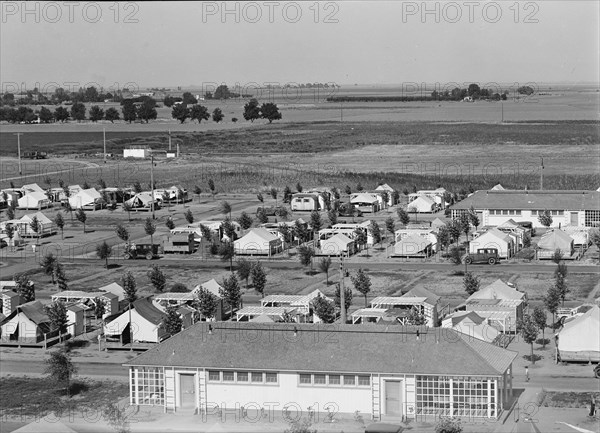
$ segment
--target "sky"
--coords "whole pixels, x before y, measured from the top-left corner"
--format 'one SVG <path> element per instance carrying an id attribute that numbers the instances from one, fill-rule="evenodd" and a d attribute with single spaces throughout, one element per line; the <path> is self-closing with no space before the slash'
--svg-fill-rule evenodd
<path id="1" fill-rule="evenodd" d="M 139 88 L 202 85 L 208 83 L 242 84 L 327 82 L 341 84 L 454 83 L 598 82 L 600 57 L 600 2 L 575 0 L 452 2 L 390 1 L 291 2 L 189 2 L 123 3 L 3 2 L 0 29 L 0 75 L 4 92 L 15 86 L 28 88 L 58 85 L 65 87 L 94 83 L 102 87 L 127 87 L 127 83 L 135 83 Z"/>

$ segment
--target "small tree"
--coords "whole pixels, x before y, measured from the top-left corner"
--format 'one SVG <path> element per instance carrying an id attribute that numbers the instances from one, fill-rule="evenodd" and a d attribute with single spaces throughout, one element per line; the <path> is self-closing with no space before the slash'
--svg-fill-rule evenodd
<path id="1" fill-rule="evenodd" d="M 335 311 L 335 306 L 333 301 L 330 301 L 325 298 L 318 295 L 312 302 L 312 309 L 314 313 L 322 322 L 330 324 L 334 322 L 336 318 Z"/>
<path id="2" fill-rule="evenodd" d="M 408 325 L 417 326 L 421 326 L 426 324 L 426 319 L 424 313 L 418 308 L 414 306 L 410 309 L 410 310 L 408 315 L 406 319 L 406 321 Z"/>
<path id="3" fill-rule="evenodd" d="M 163 292 L 165 288 L 166 284 L 166 277 L 158 265 L 153 265 L 147 274 L 150 281 L 153 286 L 157 292 Z"/>
<path id="4" fill-rule="evenodd" d="M 363 187 L 361 183 L 359 182 L 356 187 L 356 190 L 359 192 L 363 191 L 364 188 Z"/>
<path id="5" fill-rule="evenodd" d="M 192 224 L 194 221 L 194 217 L 192 212 L 191 209 L 187 208 L 189 209 L 185 212 L 184 216 L 186 220 L 189 224 Z"/>
<path id="6" fill-rule="evenodd" d="M 231 242 L 235 241 L 236 237 L 236 230 L 234 225 L 231 220 L 227 217 L 222 223 L 221 225 L 221 229 L 223 233 Z"/>
<path id="7" fill-rule="evenodd" d="M 359 227 L 354 232 L 355 236 L 354 236 L 356 244 L 357 244 L 360 249 L 367 245 L 368 238 L 366 233 L 363 229 Z"/>
<path id="8" fill-rule="evenodd" d="M 45 274 L 51 277 L 51 280 L 52 284 L 55 284 L 54 271 L 55 266 L 57 262 L 57 258 L 52 254 L 54 253 L 49 253 L 45 254 L 40 263 L 40 264 L 44 270 Z"/>
<path id="9" fill-rule="evenodd" d="M 249 229 L 252 225 L 253 224 L 253 220 L 251 216 L 249 215 L 244 211 L 240 215 L 236 220 L 241 227 L 245 230 Z"/>
<path id="10" fill-rule="evenodd" d="M 598 229 L 594 229 L 589 232 L 590 240 L 597 248 L 600 253 L 600 230 Z"/>
<path id="11" fill-rule="evenodd" d="M 564 306 L 564 302 L 567 294 L 569 290 L 567 286 L 566 280 L 563 274 L 559 272 L 555 272 L 555 287 L 559 294 L 560 299 L 561 301 L 561 305 Z"/>
<path id="12" fill-rule="evenodd" d="M 70 397 L 70 378 L 77 373 L 77 367 L 72 363 L 71 358 L 68 352 L 64 350 L 59 350 L 57 351 L 51 351 L 49 358 L 45 360 L 46 367 L 43 373 L 49 375 L 50 379 L 59 384 L 64 384 L 66 393 Z"/>
<path id="13" fill-rule="evenodd" d="M 120 239 L 128 244 L 130 239 L 130 235 L 128 230 L 122 224 L 118 224 L 116 227 L 115 231 L 117 235 Z"/>
<path id="14" fill-rule="evenodd" d="M 537 338 L 539 330 L 536 324 L 531 315 L 527 314 L 524 314 L 523 319 L 518 322 L 518 328 L 523 339 L 527 344 L 530 344 L 531 352 L 531 362 L 535 363 L 533 348 L 533 344 Z"/>
<path id="15" fill-rule="evenodd" d="M 218 248 L 218 254 L 223 262 L 229 261 L 230 265 L 230 272 L 233 272 L 233 258 L 235 257 L 235 253 L 233 241 L 227 241 L 222 243 Z"/>
<path id="16" fill-rule="evenodd" d="M 459 222 L 455 220 L 451 220 L 446 226 L 449 232 L 451 237 L 454 240 L 457 244 L 462 230 Z"/>
<path id="17" fill-rule="evenodd" d="M 105 241 L 104 240 L 101 244 L 97 244 L 96 247 L 96 254 L 99 259 L 104 260 L 105 260 L 105 268 L 108 269 L 108 259 L 112 254 L 112 247 Z"/>
<path id="18" fill-rule="evenodd" d="M 251 272 L 252 284 L 256 292 L 260 293 L 264 299 L 264 290 L 266 286 L 267 276 L 265 271 L 260 262 L 256 262 L 252 267 Z"/>
<path id="19" fill-rule="evenodd" d="M 459 222 L 460 227 L 461 231 L 465 233 L 467 241 L 469 240 L 469 235 L 471 226 L 470 225 L 470 219 L 468 213 L 464 212 L 460 214 L 458 222 Z"/>
<path id="20" fill-rule="evenodd" d="M 365 309 L 368 305 L 367 296 L 371 289 L 371 281 L 369 276 L 364 272 L 362 268 L 359 268 L 357 272 L 356 276 L 352 276 L 350 277 L 355 289 L 363 295 L 365 300 Z"/>
<path id="21" fill-rule="evenodd" d="M 83 233 L 87 232 L 86 231 L 86 227 L 85 229 L 87 218 L 86 212 L 82 209 L 84 208 L 81 208 L 77 210 L 76 215 L 77 220 L 83 224 Z"/>
<path id="22" fill-rule="evenodd" d="M 473 206 L 471 206 L 468 213 L 468 218 L 471 225 L 477 230 L 477 229 L 480 224 L 480 220 L 478 215 Z"/>
<path id="23" fill-rule="evenodd" d="M 376 221 L 372 221 L 369 227 L 370 229 L 373 240 L 373 244 L 375 245 L 381 243 L 382 239 L 381 230 L 378 223 Z"/>
<path id="24" fill-rule="evenodd" d="M 469 296 L 476 292 L 480 289 L 480 281 L 478 277 L 476 276 L 471 272 L 466 272 L 463 279 L 463 283 L 465 290 Z"/>
<path id="25" fill-rule="evenodd" d="M 61 212 L 59 212 L 55 215 L 54 222 L 54 223 L 61 232 L 61 239 L 64 239 L 64 230 L 65 222 Z"/>
<path id="26" fill-rule="evenodd" d="M 553 221 L 553 219 L 550 211 L 546 210 L 542 211 L 544 212 L 539 213 L 538 217 L 538 221 L 544 226 L 548 228 L 552 225 Z"/>
<path id="27" fill-rule="evenodd" d="M 288 204 L 291 202 L 292 194 L 291 188 L 287 185 L 286 185 L 283 190 L 283 202 L 287 204 Z"/>
<path id="28" fill-rule="evenodd" d="M 165 226 L 170 230 L 173 230 L 175 228 L 175 224 L 172 218 L 169 217 L 165 222 Z"/>
<path id="29" fill-rule="evenodd" d="M 209 319 L 214 317 L 217 311 L 218 305 L 218 298 L 214 294 L 207 290 L 202 287 L 197 294 L 196 304 L 196 308 L 199 312 L 203 318 Z"/>
<path id="30" fill-rule="evenodd" d="M 338 211 L 336 210 L 330 210 L 327 212 L 327 216 L 331 225 L 332 226 L 338 223 Z"/>
<path id="31" fill-rule="evenodd" d="M 29 224 L 30 229 L 36 234 L 36 243 L 39 243 L 39 234 L 41 226 L 40 225 L 38 218 L 34 215 L 31 220 Z"/>
<path id="32" fill-rule="evenodd" d="M 299 243 L 302 243 L 308 240 L 309 234 L 309 232 L 305 224 L 304 224 L 298 220 L 296 220 L 292 229 L 292 231 L 293 235 L 297 238 Z"/>
<path id="33" fill-rule="evenodd" d="M 310 215 L 310 223 L 313 233 L 318 233 L 322 226 L 322 221 L 320 213 L 317 211 L 313 210 Z"/>
<path id="34" fill-rule="evenodd" d="M 460 419 L 449 418 L 445 417 L 441 417 L 435 428 L 435 433 L 462 433 L 463 429 L 462 424 Z"/>
<path id="35" fill-rule="evenodd" d="M 299 183 L 301 182 L 297 182 L 296 186 L 296 190 L 299 194 L 300 193 L 303 191 L 303 188 L 301 184 Z"/>
<path id="36" fill-rule="evenodd" d="M 533 320 L 538 327 L 542 332 L 542 339 L 543 347 L 544 349 L 546 344 L 545 339 L 545 329 L 547 326 L 547 316 L 545 311 L 541 306 L 536 306 L 533 311 L 533 315 L 532 316 Z"/>
<path id="37" fill-rule="evenodd" d="M 393 240 L 395 233 L 395 222 L 393 218 L 394 217 L 389 216 L 385 221 L 386 230 L 389 232 Z"/>
<path id="38" fill-rule="evenodd" d="M 300 245 L 297 250 L 300 263 L 305 267 L 306 267 L 310 266 L 312 271 L 312 258 L 314 257 L 315 253 L 312 247 L 305 245 Z"/>
<path id="39" fill-rule="evenodd" d="M 410 221 L 410 217 L 407 212 L 403 209 L 402 208 L 398 208 L 397 211 L 397 215 L 400 221 L 403 226 L 407 226 Z"/>
<path id="40" fill-rule="evenodd" d="M 104 302 L 99 298 L 95 298 L 94 301 L 94 313 L 96 320 L 98 320 L 102 318 L 106 312 L 106 306 Z"/>
<path id="41" fill-rule="evenodd" d="M 229 277 L 223 280 L 222 284 L 222 288 L 219 289 L 221 296 L 230 308 L 230 317 L 232 317 L 234 309 L 239 308 L 242 297 L 237 278 L 233 272 Z"/>
<path id="42" fill-rule="evenodd" d="M 214 201 L 214 196 L 216 195 L 216 191 L 215 184 L 212 178 L 208 180 L 208 185 L 212 196 Z"/>
<path id="43" fill-rule="evenodd" d="M 451 236 L 449 231 L 447 227 L 443 226 L 439 228 L 437 236 L 438 245 L 440 249 L 446 249 L 449 244 L 450 244 L 451 240 Z"/>
<path id="44" fill-rule="evenodd" d="M 172 336 L 178 333 L 182 330 L 183 324 L 181 317 L 177 311 L 177 306 L 173 305 L 168 305 L 166 308 L 166 316 L 164 319 L 164 327 L 167 333 Z"/>
<path id="45" fill-rule="evenodd" d="M 523 247 L 526 248 L 530 248 L 531 246 L 531 235 L 529 232 L 525 232 L 523 236 Z"/>
<path id="46" fill-rule="evenodd" d="M 222 201 L 220 205 L 220 213 L 231 218 L 232 207 L 231 207 L 230 203 L 226 201 Z"/>
<path id="47" fill-rule="evenodd" d="M 562 249 L 556 249 L 552 255 L 551 258 L 552 261 L 558 265 L 559 265 L 563 258 L 563 254 L 561 250 Z"/>
<path id="48" fill-rule="evenodd" d="M 555 322 L 555 316 L 557 311 L 560 304 L 561 298 L 559 290 L 554 283 L 548 289 L 546 294 L 543 298 L 543 301 L 546 308 L 552 315 L 552 327 L 553 331 L 556 327 Z"/>
<path id="49" fill-rule="evenodd" d="M 6 224 L 5 228 L 5 232 L 8 238 L 8 243 L 12 252 L 12 249 L 14 245 L 13 238 L 14 238 L 15 230 L 12 224 Z"/>
<path id="50" fill-rule="evenodd" d="M 258 201 L 262 204 L 264 204 L 264 195 L 263 197 L 262 193 L 257 193 L 257 197 Z"/>
<path id="51" fill-rule="evenodd" d="M 329 285 L 328 274 L 328 272 L 332 264 L 332 260 L 329 256 L 328 257 L 324 257 L 320 260 L 319 264 L 319 268 L 322 272 L 326 273 L 326 285 Z"/>
<path id="52" fill-rule="evenodd" d="M 66 276 L 66 274 L 62 265 L 60 262 L 56 262 L 54 270 L 55 274 L 55 278 L 57 283 L 57 285 L 60 291 L 64 291 L 68 289 L 68 279 Z"/>
<path id="53" fill-rule="evenodd" d="M 271 196 L 275 201 L 277 206 L 278 191 L 277 188 L 273 187 L 271 189 L 270 187 L 269 193 Z"/>
<path id="54" fill-rule="evenodd" d="M 173 284 L 170 289 L 169 292 L 174 293 L 189 293 L 187 286 L 179 282 L 177 282 Z"/>
<path id="55" fill-rule="evenodd" d="M 11 201 L 11 203 L 7 209 L 6 212 L 7 218 L 8 220 L 12 220 L 15 219 L 15 208 L 11 205 L 13 204 Z"/>
<path id="56" fill-rule="evenodd" d="M 59 342 L 63 341 L 62 340 L 62 336 L 65 330 L 66 326 L 68 322 L 67 311 L 66 307 L 64 303 L 60 301 L 54 301 L 45 308 L 46 313 L 50 321 L 52 331 L 58 331 L 59 338 Z"/>
<path id="57" fill-rule="evenodd" d="M 127 201 L 125 201 L 122 206 L 123 210 L 127 212 L 128 214 L 128 220 L 130 223 L 131 219 L 131 212 L 133 209 L 132 205 Z"/>
<path id="58" fill-rule="evenodd" d="M 345 310 L 348 311 L 352 303 L 353 293 L 351 288 L 349 287 L 345 287 L 344 290 L 344 298 Z M 341 292 L 340 285 L 336 283 L 335 296 L 335 305 L 336 307 L 341 309 Z"/>
<path id="59" fill-rule="evenodd" d="M 30 280 L 28 275 L 24 274 L 17 274 L 13 277 L 16 284 L 16 291 L 20 296 L 23 303 L 26 303 L 35 300 L 35 292 L 33 283 Z"/>
<path id="60" fill-rule="evenodd" d="M 252 269 L 252 263 L 248 260 L 244 258 L 237 259 L 237 268 L 236 272 L 240 280 L 244 280 L 246 283 L 246 289 L 248 289 L 248 284 Z"/>
<path id="61" fill-rule="evenodd" d="M 289 248 L 293 240 L 293 233 L 289 226 L 286 224 L 282 224 L 278 226 L 278 231 L 283 239 L 285 249 Z"/>
<path id="62" fill-rule="evenodd" d="M 144 229 L 145 233 L 151 237 L 151 242 L 153 245 L 153 236 L 156 231 L 156 225 L 151 217 L 147 217 L 145 221 Z"/>
<path id="63" fill-rule="evenodd" d="M 202 193 L 202 189 L 197 185 L 195 185 L 194 188 L 194 194 L 196 194 L 198 198 L 198 202 L 200 203 L 200 198 Z"/>
<path id="64" fill-rule="evenodd" d="M 123 275 L 121 279 L 121 284 L 124 290 L 124 298 L 130 305 L 137 300 L 137 286 L 135 278 L 131 271 L 127 270 Z"/>

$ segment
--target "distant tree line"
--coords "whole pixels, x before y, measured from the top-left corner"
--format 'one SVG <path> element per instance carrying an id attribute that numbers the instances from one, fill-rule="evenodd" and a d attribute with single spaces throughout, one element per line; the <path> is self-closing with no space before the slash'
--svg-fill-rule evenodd
<path id="1" fill-rule="evenodd" d="M 70 92 L 62 88 L 58 88 L 51 94 L 41 93 L 37 87 L 22 94 L 4 93 L 0 99 L 0 106 L 33 105 L 59 105 L 65 103 L 72 103 L 81 102 L 85 103 L 102 102 L 109 100 L 119 102 L 122 98 L 122 91 L 112 92 L 104 92 L 101 88 L 100 92 L 94 85 L 86 88 L 81 88 L 77 91 Z"/>

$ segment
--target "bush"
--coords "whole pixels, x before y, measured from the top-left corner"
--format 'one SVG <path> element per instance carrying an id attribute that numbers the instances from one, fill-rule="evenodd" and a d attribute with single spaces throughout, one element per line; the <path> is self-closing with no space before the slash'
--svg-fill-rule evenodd
<path id="1" fill-rule="evenodd" d="M 463 254 L 461 248 L 455 246 L 450 249 L 450 251 L 448 255 L 451 260 L 453 264 L 460 265 L 462 262 L 462 256 Z"/>
<path id="2" fill-rule="evenodd" d="M 435 433 L 462 433 L 463 430 L 460 419 L 457 419 L 442 417 L 436 426 Z"/>

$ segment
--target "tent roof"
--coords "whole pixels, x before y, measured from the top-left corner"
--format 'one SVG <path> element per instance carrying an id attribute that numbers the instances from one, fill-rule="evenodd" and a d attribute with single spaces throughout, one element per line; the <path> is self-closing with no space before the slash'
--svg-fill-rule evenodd
<path id="1" fill-rule="evenodd" d="M 414 207 L 420 207 L 418 206 L 426 207 L 430 207 L 435 204 L 435 201 L 430 198 L 426 196 L 420 195 L 415 199 L 407 205 L 407 208 Z"/>
<path id="2" fill-rule="evenodd" d="M 222 299 L 221 290 L 223 288 L 214 278 L 204 283 L 198 285 L 192 290 L 192 294 L 197 292 L 202 288 L 208 291 L 220 299 L 221 297 Z"/>
<path id="3" fill-rule="evenodd" d="M 386 183 L 384 184 L 378 185 L 376 188 L 376 190 L 380 190 L 393 192 L 395 190 Z"/>
<path id="4" fill-rule="evenodd" d="M 492 190 L 499 190 L 501 191 L 506 189 L 500 184 L 499 184 L 495 185 L 495 186 L 490 189 Z"/>
<path id="5" fill-rule="evenodd" d="M 30 223 L 33 219 L 34 215 L 38 220 L 41 224 L 51 224 L 52 222 L 48 217 L 41 212 L 36 212 L 36 213 L 24 215 L 21 219 L 20 221 Z"/>
<path id="6" fill-rule="evenodd" d="M 153 303 L 150 297 L 147 297 L 136 300 L 133 304 L 133 309 L 137 311 L 141 316 L 153 324 L 158 325 L 162 321 L 165 316 L 165 314 L 156 307 Z"/>
<path id="7" fill-rule="evenodd" d="M 31 184 L 27 184 L 22 186 L 22 189 L 27 193 L 25 194 L 30 194 L 36 192 L 38 192 L 45 193 L 44 189 L 40 187 L 37 183 L 33 183 Z"/>
<path id="8" fill-rule="evenodd" d="M 125 295 L 124 288 L 117 283 L 114 282 L 99 288 L 98 291 L 109 292 L 117 296 L 119 300 L 123 300 Z"/>
<path id="9" fill-rule="evenodd" d="M 272 323 L 276 322 L 269 316 L 265 314 L 263 314 L 252 318 L 249 320 L 250 322 L 265 323 Z"/>
<path id="10" fill-rule="evenodd" d="M 33 191 L 35 192 L 30 192 L 26 194 L 17 201 L 28 201 L 31 199 L 39 201 L 48 200 L 48 199 L 47 195 L 43 192 Z"/>
<path id="11" fill-rule="evenodd" d="M 510 286 L 500 279 L 497 279 L 496 281 L 472 294 L 467 300 L 466 302 L 473 300 L 481 300 L 485 299 L 490 300 L 494 299 L 505 300 L 521 300 L 525 297 L 525 293 L 521 292 Z"/>
<path id="12" fill-rule="evenodd" d="M 441 297 L 433 293 L 427 289 L 423 287 L 418 286 L 413 288 L 403 295 L 402 297 L 423 297 L 427 298 L 428 303 L 432 304 L 436 304 L 441 298 Z"/>
<path id="13" fill-rule="evenodd" d="M 556 210 L 600 210 L 600 193 L 596 191 L 570 190 L 488 190 L 481 190 L 475 192 L 469 197 L 451 206 L 452 209 L 461 210 L 469 210 L 472 205 L 475 210 L 492 209 L 506 209 L 507 203 L 510 203 L 510 209 L 535 210 L 549 209 Z"/>
<path id="14" fill-rule="evenodd" d="M 558 342 L 559 350 L 564 351 L 587 351 L 591 350 L 600 352 L 600 306 L 594 305 L 590 310 L 570 321 L 565 323 L 563 327 L 558 333 L 559 337 Z"/>
<path id="15" fill-rule="evenodd" d="M 563 231 L 558 229 L 554 229 L 553 231 L 547 232 L 543 235 L 538 243 L 538 247 L 542 249 L 549 250 L 553 250 L 560 249 L 564 251 L 570 251 L 573 244 L 574 243 L 573 238 Z"/>
<path id="16" fill-rule="evenodd" d="M 77 432 L 60 421 L 56 421 L 42 417 L 18 429 L 13 431 L 13 433 L 77 433 Z"/>
<path id="17" fill-rule="evenodd" d="M 357 193 L 359 194 L 354 194 L 351 199 L 351 203 L 374 203 L 378 201 L 377 197 L 370 193 Z"/>
<path id="18" fill-rule="evenodd" d="M 321 241 L 321 246 L 323 249 L 323 244 L 330 243 L 332 243 L 340 247 L 347 247 L 347 245 L 353 243 L 353 240 L 352 240 L 343 234 L 342 233 L 338 233 L 328 239 Z"/>
<path id="19" fill-rule="evenodd" d="M 263 228 L 255 228 L 250 230 L 247 234 L 240 239 L 236 240 L 235 243 L 242 244 L 253 242 L 265 242 L 269 243 L 275 241 L 279 241 L 279 237 L 271 233 L 267 230 Z"/>
<path id="20" fill-rule="evenodd" d="M 512 242 L 512 238 L 507 234 L 501 231 L 494 227 L 493 227 L 488 230 L 479 236 L 474 239 L 476 241 L 481 244 L 480 240 L 489 237 L 506 243 L 510 243 Z"/>

